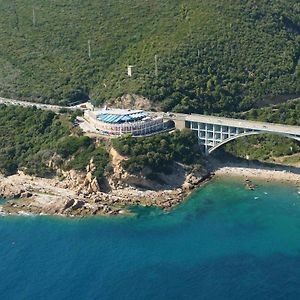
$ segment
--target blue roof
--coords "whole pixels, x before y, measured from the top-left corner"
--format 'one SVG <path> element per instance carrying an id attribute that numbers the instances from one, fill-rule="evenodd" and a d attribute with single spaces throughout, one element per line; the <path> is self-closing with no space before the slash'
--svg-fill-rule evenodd
<path id="1" fill-rule="evenodd" d="M 118 116 L 118 117 L 115 121 L 116 123 L 120 121 L 121 120 L 123 116 Z"/>
<path id="2" fill-rule="evenodd" d="M 133 119 L 130 115 L 128 116 L 123 116 L 121 120 L 124 121 L 129 121 Z"/>
<path id="3" fill-rule="evenodd" d="M 110 123 L 115 123 L 133 121 L 141 119 L 147 116 L 147 113 L 143 112 L 139 112 L 130 114 L 109 114 L 109 112 L 107 113 L 102 113 L 97 116 L 97 119 L 103 122 Z"/>
<path id="4" fill-rule="evenodd" d="M 112 123 L 110 122 L 114 121 L 112 120 L 115 119 L 116 116 L 114 115 L 108 115 L 110 116 L 106 117 L 106 122 Z"/>

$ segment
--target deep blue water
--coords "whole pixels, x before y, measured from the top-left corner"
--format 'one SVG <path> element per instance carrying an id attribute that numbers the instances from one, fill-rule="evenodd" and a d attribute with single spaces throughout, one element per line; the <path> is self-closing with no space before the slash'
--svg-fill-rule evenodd
<path id="1" fill-rule="evenodd" d="M 300 299 L 300 197 L 296 187 L 273 184 L 260 184 L 256 191 L 246 191 L 240 181 L 217 179 L 197 192 L 178 208 L 169 213 L 164 213 L 156 209 L 136 209 L 137 216 L 129 218 L 96 218 L 71 220 L 51 217 L 0 217 L 0 299 L 56 299 L 131 299 L 264 299 Z"/>

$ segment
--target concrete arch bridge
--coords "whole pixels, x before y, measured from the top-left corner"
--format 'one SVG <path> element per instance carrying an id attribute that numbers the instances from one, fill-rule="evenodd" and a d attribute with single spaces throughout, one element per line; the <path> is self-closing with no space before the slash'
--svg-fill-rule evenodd
<path id="1" fill-rule="evenodd" d="M 275 134 L 294 139 L 300 142 L 300 126 L 293 126 L 271 123 L 229 118 L 192 114 L 168 114 L 166 118 L 172 119 L 177 129 L 189 128 L 197 134 L 200 145 L 203 145 L 206 155 L 208 155 L 218 148 L 227 143 L 238 138 L 251 135 L 264 134 L 268 133 Z"/>

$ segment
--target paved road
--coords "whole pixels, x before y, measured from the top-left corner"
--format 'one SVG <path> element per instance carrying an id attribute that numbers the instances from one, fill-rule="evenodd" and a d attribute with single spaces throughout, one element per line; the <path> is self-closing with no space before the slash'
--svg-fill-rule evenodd
<path id="1" fill-rule="evenodd" d="M 221 117 L 205 115 L 195 114 L 190 114 L 172 113 L 170 114 L 164 114 L 164 118 L 169 119 L 176 121 L 204 123 L 225 126 L 240 128 L 256 130 L 257 131 L 275 133 L 280 133 L 294 135 L 300 137 L 300 126 L 293 126 L 281 124 L 272 123 L 239 119 Z"/>
<path id="2" fill-rule="evenodd" d="M 75 109 L 82 109 L 81 107 L 77 106 L 71 106 L 69 107 L 61 106 L 46 104 L 30 102 L 18 100 L 9 99 L 0 97 L 0 104 L 13 105 L 17 106 L 30 107 L 36 106 L 37 108 L 45 110 L 50 110 L 56 112 L 63 108 L 74 110 Z"/>
<path id="3" fill-rule="evenodd" d="M 300 136 L 300 126 L 293 126 L 281 124 L 269 123 L 265 122 L 253 121 L 238 119 L 228 118 L 222 117 L 208 116 L 193 114 L 186 116 L 186 121 L 191 121 L 200 122 L 219 125 L 250 129 L 265 132 L 283 133 L 288 134 Z"/>
<path id="4" fill-rule="evenodd" d="M 185 114 L 176 113 L 168 115 L 163 114 L 165 118 L 169 119 L 196 122 L 215 124 L 219 125 L 246 128 L 268 132 L 273 132 L 290 134 L 300 136 L 300 126 L 292 126 L 279 124 L 275 124 L 263 122 L 251 121 L 220 117 L 211 116 L 194 114 Z M 2 98 L 0 96 L 0 104 L 14 105 L 18 106 L 29 107 L 35 106 L 38 108 L 46 110 L 51 110 L 57 112 L 62 108 L 71 109 L 84 109 L 83 107 L 77 106 L 66 107 L 54 105 L 37 103 L 17 100 Z M 92 131 L 89 125 L 85 124 L 81 124 L 86 127 L 85 130 Z"/>
<path id="5" fill-rule="evenodd" d="M 99 130 L 98 132 L 97 129 L 84 118 L 82 117 L 77 117 L 78 123 L 79 121 L 79 126 L 82 130 L 82 131 L 86 133 L 90 133 L 99 134 Z"/>

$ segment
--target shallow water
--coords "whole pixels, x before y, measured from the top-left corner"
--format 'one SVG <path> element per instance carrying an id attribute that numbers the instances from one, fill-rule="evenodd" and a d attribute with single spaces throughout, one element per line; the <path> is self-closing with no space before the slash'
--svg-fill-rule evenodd
<path id="1" fill-rule="evenodd" d="M 277 184 L 259 184 L 259 188 L 254 191 L 246 191 L 241 181 L 230 179 L 216 179 L 192 195 L 185 203 L 168 214 L 157 209 L 145 208 L 135 208 L 136 217 L 99 218 L 79 219 L 74 220 L 50 217 L 0 217 L 0 299 L 171 299 L 300 299 L 300 196 L 295 187 Z"/>

